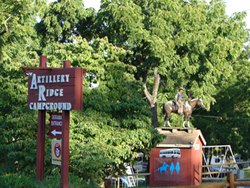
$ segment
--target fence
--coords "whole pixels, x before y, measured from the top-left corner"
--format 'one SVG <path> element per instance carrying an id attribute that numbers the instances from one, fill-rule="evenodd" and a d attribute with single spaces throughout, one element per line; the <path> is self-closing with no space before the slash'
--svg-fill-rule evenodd
<path id="1" fill-rule="evenodd" d="M 179 186 L 176 188 L 185 188 L 183 187 L 190 188 L 224 188 L 226 187 L 231 188 L 240 187 L 238 186 L 246 187 L 250 187 L 250 168 L 244 171 L 242 170 L 237 170 L 234 168 L 229 167 L 224 169 L 226 169 L 226 170 L 222 172 L 202 172 L 202 176 L 206 176 L 211 174 L 215 175 L 219 173 L 223 173 L 225 176 L 222 178 L 211 178 L 208 179 L 204 178 L 202 179 L 204 180 L 202 184 L 195 186 Z M 135 173 L 131 175 L 128 176 L 136 178 L 135 179 L 135 187 L 139 187 L 150 188 L 149 183 L 149 179 L 150 173 Z M 122 179 L 123 176 L 120 177 L 112 178 L 112 186 L 110 187 L 105 187 L 108 188 L 126 188 L 128 187 L 124 181 Z M 244 175 L 242 175 L 242 172 L 248 172 L 248 177 L 244 177 Z M 248 165 L 250 161 L 245 161 L 247 162 L 237 162 L 237 164 L 243 164 L 248 163 Z M 206 168 L 211 166 L 213 165 L 203 165 L 202 168 Z M 236 163 L 232 163 L 231 166 Z"/>

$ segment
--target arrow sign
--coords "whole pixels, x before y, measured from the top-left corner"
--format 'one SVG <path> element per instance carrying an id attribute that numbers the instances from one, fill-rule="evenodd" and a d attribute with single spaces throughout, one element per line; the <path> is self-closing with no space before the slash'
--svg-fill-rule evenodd
<path id="1" fill-rule="evenodd" d="M 59 135 L 63 134 L 62 133 L 61 131 L 53 130 L 51 133 L 55 136 L 58 134 Z"/>
<path id="2" fill-rule="evenodd" d="M 50 127 L 48 134 L 50 138 L 60 138 L 58 139 L 62 138 L 62 127 L 56 126 L 52 127 L 54 126 Z"/>
<path id="3" fill-rule="evenodd" d="M 50 113 L 49 124 L 50 129 L 49 130 L 48 134 L 50 138 L 61 138 L 62 136 L 62 123 L 63 125 L 62 117 L 62 113 Z"/>

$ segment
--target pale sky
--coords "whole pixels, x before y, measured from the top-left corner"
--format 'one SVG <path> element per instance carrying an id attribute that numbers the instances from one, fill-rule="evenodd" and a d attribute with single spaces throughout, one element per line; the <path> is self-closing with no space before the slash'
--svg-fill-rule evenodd
<path id="1" fill-rule="evenodd" d="M 224 0 L 224 1 L 226 4 L 226 10 L 228 15 L 230 16 L 235 12 L 246 11 L 247 13 L 247 17 L 245 21 L 246 21 L 248 29 L 249 27 L 250 29 L 250 0 Z M 85 7 L 92 7 L 96 10 L 98 10 L 100 7 L 100 0 L 84 0 L 84 3 Z"/>
<path id="2" fill-rule="evenodd" d="M 83 0 L 85 8 L 86 7 L 93 7 L 96 11 L 99 10 L 100 6 L 100 0 Z"/>
<path id="3" fill-rule="evenodd" d="M 246 20 L 245 19 L 247 26 L 247 28 L 250 28 L 250 1 L 248 0 L 224 0 L 225 3 L 226 1 L 226 10 L 228 15 L 230 16 L 235 12 L 237 12 L 246 11 L 247 15 Z"/>

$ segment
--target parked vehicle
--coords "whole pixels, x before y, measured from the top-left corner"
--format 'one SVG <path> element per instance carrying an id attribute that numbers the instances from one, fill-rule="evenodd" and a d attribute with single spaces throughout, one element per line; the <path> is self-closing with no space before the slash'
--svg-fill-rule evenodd
<path id="1" fill-rule="evenodd" d="M 179 148 L 170 148 L 172 149 L 168 149 L 160 150 L 160 152 L 159 157 L 162 158 L 179 158 L 181 157 L 181 153 Z"/>
<path id="2" fill-rule="evenodd" d="M 235 157 L 235 161 L 238 162 L 243 162 L 243 161 L 240 154 L 237 154 L 233 157 Z M 244 165 L 242 164 L 238 164 L 238 167 L 241 169 L 245 168 L 244 167 Z"/>
<path id="3" fill-rule="evenodd" d="M 249 167 L 249 163 L 246 163 L 246 161 L 250 161 L 250 159 L 246 160 L 243 160 L 241 156 L 241 154 L 237 154 L 233 157 L 235 157 L 235 161 L 238 162 L 243 162 L 240 164 L 238 164 L 239 169 L 248 168 Z"/>
<path id="4" fill-rule="evenodd" d="M 138 156 L 134 165 L 133 164 L 133 168 L 134 172 L 147 172 L 148 170 L 148 163 L 145 158 L 144 154 L 141 152 L 140 153 L 139 151 Z"/>

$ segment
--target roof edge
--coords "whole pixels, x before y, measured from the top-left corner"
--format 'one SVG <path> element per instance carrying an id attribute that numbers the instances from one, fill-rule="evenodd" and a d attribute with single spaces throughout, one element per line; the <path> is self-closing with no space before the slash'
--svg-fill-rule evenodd
<path id="1" fill-rule="evenodd" d="M 173 147 L 182 148 L 191 148 L 194 146 L 190 144 L 159 144 L 155 146 L 158 148 L 162 148 L 160 147 L 164 148 L 169 147 L 173 148 L 171 147 L 175 148 Z"/>
<path id="2" fill-rule="evenodd" d="M 197 130 L 199 131 L 198 137 L 197 135 L 197 138 L 196 138 L 194 143 L 196 143 L 198 138 L 200 137 L 202 142 L 204 146 L 206 145 L 206 141 L 205 138 L 204 138 L 202 133 L 201 130 Z"/>

